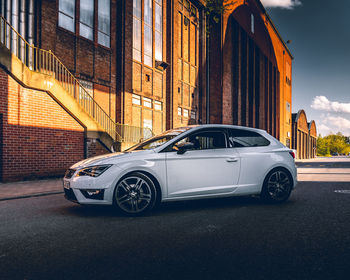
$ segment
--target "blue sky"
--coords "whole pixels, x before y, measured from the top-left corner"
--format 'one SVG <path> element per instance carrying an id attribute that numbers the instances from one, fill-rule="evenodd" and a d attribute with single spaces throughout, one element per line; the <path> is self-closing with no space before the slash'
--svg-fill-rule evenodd
<path id="1" fill-rule="evenodd" d="M 296 113 L 300 108 L 305 110 L 309 121 L 315 119 L 318 131 L 322 136 L 332 133 L 341 132 L 346 135 L 350 136 L 350 12 L 350 0 L 344 0 L 332 1 L 326 0 L 261 0 L 281 35 L 285 41 L 291 40 L 289 47 L 294 57 L 293 64 L 293 93 L 292 110 Z"/>

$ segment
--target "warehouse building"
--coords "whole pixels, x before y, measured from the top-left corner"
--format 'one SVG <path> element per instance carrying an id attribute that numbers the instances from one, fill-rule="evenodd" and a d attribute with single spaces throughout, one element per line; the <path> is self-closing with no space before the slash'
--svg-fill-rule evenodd
<path id="1" fill-rule="evenodd" d="M 291 134 L 292 56 L 260 1 L 256 0 L 234 1 L 217 22 L 206 22 L 205 0 L 41 0 L 0 0 L 1 26 L 0 43 L 0 79 L 1 83 L 0 132 L 2 144 L 0 149 L 2 181 L 62 174 L 68 166 L 83 158 L 127 147 L 138 141 L 171 128 L 190 124 L 213 123 L 235 124 L 265 129 L 287 146 L 291 146 Z"/>
<path id="2" fill-rule="evenodd" d="M 304 110 L 299 110 L 298 113 L 293 113 L 292 116 L 292 148 L 297 151 L 296 156 L 299 159 L 306 159 L 315 158 L 317 153 L 317 135 L 316 124 L 314 120 L 308 123 L 307 120 L 306 114 Z"/>

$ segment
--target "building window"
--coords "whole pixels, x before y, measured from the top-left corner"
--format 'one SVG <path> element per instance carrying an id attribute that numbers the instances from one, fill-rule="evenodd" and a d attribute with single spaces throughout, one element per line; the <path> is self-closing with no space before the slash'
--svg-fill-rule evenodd
<path id="1" fill-rule="evenodd" d="M 154 109 L 160 111 L 162 111 L 162 102 L 156 101 L 154 101 Z"/>
<path id="2" fill-rule="evenodd" d="M 92 41 L 97 41 L 97 43 L 106 47 L 110 48 L 110 23 L 111 17 L 110 0 L 80 0 L 79 18 L 76 20 L 79 20 L 79 35 Z M 75 1 L 65 0 L 59 0 L 59 6 L 58 25 L 61 27 L 73 32 L 75 32 Z M 97 21 L 96 23 L 94 15 L 95 11 L 94 9 L 97 4 Z M 94 38 L 94 33 L 95 27 L 97 30 L 98 38 Z"/>
<path id="3" fill-rule="evenodd" d="M 288 102 L 286 102 L 286 108 L 287 112 L 290 112 L 290 103 Z"/>
<path id="4" fill-rule="evenodd" d="M 94 15 L 94 0 L 80 0 L 80 17 L 79 32 L 81 36 L 86 38 L 90 40 L 93 40 L 93 35 Z"/>
<path id="5" fill-rule="evenodd" d="M 151 98 L 142 97 L 142 103 L 141 100 L 141 96 L 134 94 L 132 96 L 132 126 L 147 128 L 151 130 L 143 129 L 143 136 L 140 135 L 140 138 L 147 138 L 153 136 L 150 133 L 152 130 L 155 135 L 159 134 L 164 131 L 163 116 L 163 106 L 162 102 L 155 100 L 149 99 Z M 152 106 L 152 101 L 153 103 L 154 106 Z"/>
<path id="6" fill-rule="evenodd" d="M 255 15 L 251 14 L 251 33 L 253 33 L 254 35 L 255 29 L 254 16 Z"/>
<path id="7" fill-rule="evenodd" d="M 152 27 L 153 20 L 152 19 L 152 1 L 154 0 L 144 0 L 144 59 L 144 64 L 149 66 L 152 67 L 153 65 L 153 57 L 152 48 L 153 44 Z"/>
<path id="8" fill-rule="evenodd" d="M 197 106 L 196 101 L 198 100 L 197 95 L 198 60 L 199 52 L 198 44 L 199 44 L 198 38 L 199 38 L 198 34 L 199 30 L 198 26 L 199 18 L 198 9 L 189 1 L 179 1 L 179 6 L 177 23 L 178 33 L 178 75 L 178 105 L 182 108 L 182 112 L 187 112 L 186 117 L 183 115 L 187 122 L 189 122 L 190 111 L 195 110 Z M 191 114 L 192 123 L 195 119 L 195 116 L 193 119 Z"/>
<path id="9" fill-rule="evenodd" d="M 162 0 L 133 0 L 133 59 L 140 62 L 150 67 L 153 67 L 154 58 L 158 61 L 162 61 L 163 43 L 163 30 L 162 26 L 163 22 L 163 11 Z M 143 49 L 141 49 L 142 43 L 142 37 L 143 39 Z M 143 25 L 143 38 L 142 35 L 142 27 Z M 143 14 L 141 11 L 143 6 Z M 153 18 L 153 12 L 154 14 L 154 21 Z"/>
<path id="10" fill-rule="evenodd" d="M 59 12 L 58 25 L 61 27 L 73 32 L 75 32 L 75 1 L 65 0 L 60 0 L 59 3 Z"/>
<path id="11" fill-rule="evenodd" d="M 187 109 L 183 109 L 183 114 L 184 118 L 188 118 L 189 116 L 189 110 Z"/>
<path id="12" fill-rule="evenodd" d="M 151 108 L 152 108 L 152 100 L 148 98 L 143 98 L 143 103 L 144 107 Z"/>
<path id="13" fill-rule="evenodd" d="M 138 61 L 141 62 L 141 22 L 142 24 L 141 15 L 141 0 L 133 0 L 133 59 Z"/>
<path id="14" fill-rule="evenodd" d="M 79 84 L 80 83 L 82 87 L 79 88 L 79 96 L 80 100 L 89 100 L 93 98 L 93 83 L 89 81 L 83 80 L 79 80 Z"/>
<path id="15" fill-rule="evenodd" d="M 133 94 L 132 97 L 132 103 L 136 105 L 141 105 L 141 97 L 138 95 Z"/>
<path id="16" fill-rule="evenodd" d="M 156 0 L 155 3 L 155 59 L 159 61 L 162 61 L 162 44 L 163 46 L 162 37 L 162 0 Z"/>
<path id="17" fill-rule="evenodd" d="M 110 0 L 98 0 L 98 43 L 104 46 L 109 48 L 110 46 Z"/>

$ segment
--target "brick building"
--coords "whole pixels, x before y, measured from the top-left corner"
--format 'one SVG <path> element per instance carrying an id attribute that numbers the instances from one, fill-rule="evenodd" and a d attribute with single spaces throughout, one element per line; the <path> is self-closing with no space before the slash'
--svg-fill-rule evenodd
<path id="1" fill-rule="evenodd" d="M 306 114 L 304 110 L 299 110 L 298 113 L 292 113 L 292 148 L 297 151 L 296 157 L 299 159 L 306 159 L 315 158 L 317 153 L 317 135 L 316 124 L 314 120 L 308 123 L 307 120 Z"/>
<path id="2" fill-rule="evenodd" d="M 2 144 L 0 150 L 2 180 L 7 180 L 61 174 L 71 164 L 79 159 L 109 151 L 113 142 L 118 141 L 117 148 L 124 148 L 144 137 L 159 133 L 167 129 L 190 124 L 207 123 L 219 123 L 243 125 L 265 129 L 289 147 L 291 142 L 291 86 L 292 56 L 259 0 L 234 1 L 218 22 L 207 27 L 205 8 L 206 0 L 0 0 L 1 25 L 0 42 L 1 119 L 0 132 Z M 26 165 L 25 169 L 10 165 L 19 161 Z M 34 162 L 38 157 L 45 163 L 40 166 Z M 18 142 L 26 152 L 18 152 Z M 48 149 L 53 152 L 45 154 Z"/>

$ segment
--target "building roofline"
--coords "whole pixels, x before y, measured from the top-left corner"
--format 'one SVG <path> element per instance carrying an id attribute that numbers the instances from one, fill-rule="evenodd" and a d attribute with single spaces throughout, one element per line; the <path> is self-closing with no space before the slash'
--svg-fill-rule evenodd
<path id="1" fill-rule="evenodd" d="M 260 0 L 255 0 L 258 4 L 267 18 L 276 34 L 279 38 L 283 44 L 288 53 L 293 61 L 294 57 L 289 49 L 286 44 L 282 37 L 278 31 L 275 25 L 269 15 L 267 11 L 263 5 Z"/>
<path id="2" fill-rule="evenodd" d="M 308 124 L 309 131 L 311 128 L 313 122 L 315 125 L 315 127 L 317 130 L 316 123 L 314 120 L 311 120 Z"/>
<path id="3" fill-rule="evenodd" d="M 305 113 L 304 109 L 300 109 L 297 113 L 293 113 L 292 116 L 292 121 L 296 123 L 297 123 L 301 114 L 304 113 L 306 119 L 306 123 L 308 124 L 307 119 L 306 113 Z"/>

